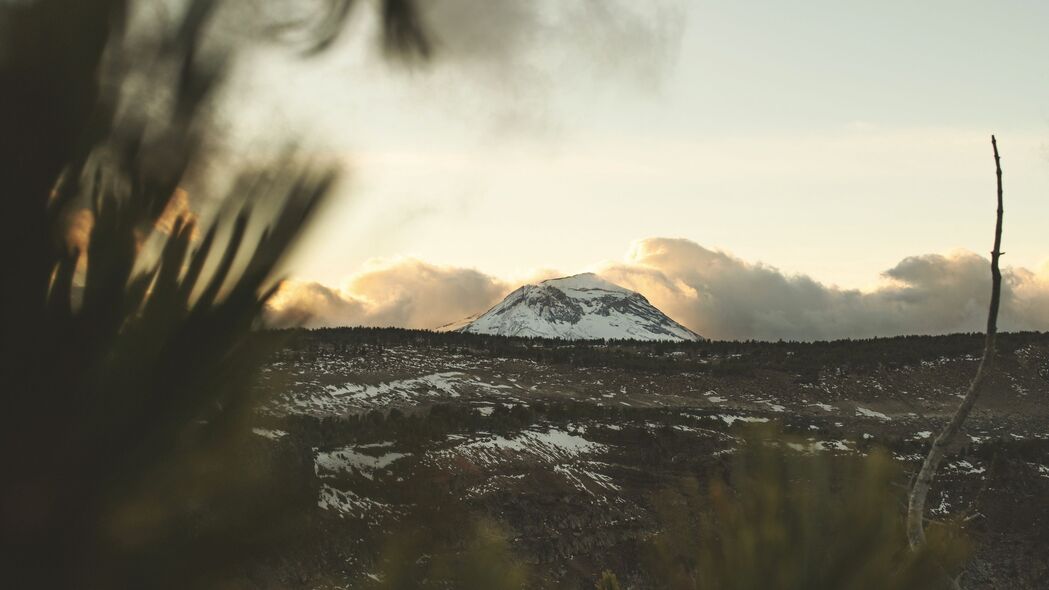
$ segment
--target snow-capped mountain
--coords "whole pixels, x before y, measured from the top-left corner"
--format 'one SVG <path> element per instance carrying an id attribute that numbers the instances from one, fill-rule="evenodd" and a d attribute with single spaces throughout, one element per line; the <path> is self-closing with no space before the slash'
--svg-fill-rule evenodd
<path id="1" fill-rule="evenodd" d="M 609 282 L 591 272 L 523 286 L 510 294 L 501 302 L 462 328 L 461 332 L 494 335 L 554 338 L 573 340 L 618 339 L 681 341 L 701 340 L 700 336 L 670 318 L 653 306 L 640 294 Z"/>

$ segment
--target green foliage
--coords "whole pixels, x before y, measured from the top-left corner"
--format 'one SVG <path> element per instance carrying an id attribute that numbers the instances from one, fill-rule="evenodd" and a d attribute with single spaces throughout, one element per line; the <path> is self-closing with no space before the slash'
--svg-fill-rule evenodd
<path id="1" fill-rule="evenodd" d="M 657 587 L 676 589 L 761 590 L 769 589 L 792 590 L 831 589 L 837 590 L 930 589 L 951 587 L 951 578 L 957 575 L 968 548 L 957 527 L 939 524 L 931 529 L 928 546 L 913 552 L 907 547 L 902 510 L 903 491 L 897 467 L 884 452 L 875 451 L 863 458 L 822 453 L 808 454 L 785 447 L 789 440 L 764 434 L 750 436 L 725 479 L 715 478 L 705 488 L 693 479 L 661 494 L 655 503 L 662 529 L 650 542 L 646 571 Z"/>

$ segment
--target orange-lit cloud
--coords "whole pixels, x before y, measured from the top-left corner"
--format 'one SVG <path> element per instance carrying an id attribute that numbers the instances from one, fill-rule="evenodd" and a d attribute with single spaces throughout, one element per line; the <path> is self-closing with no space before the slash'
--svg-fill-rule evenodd
<path id="1" fill-rule="evenodd" d="M 433 265 L 412 259 L 373 262 L 363 271 L 350 277 L 340 289 L 313 283 L 286 281 L 269 305 L 269 317 L 275 325 L 338 326 L 394 326 L 410 328 L 433 328 L 462 318 L 493 305 L 509 292 L 513 285 L 475 270 Z"/>

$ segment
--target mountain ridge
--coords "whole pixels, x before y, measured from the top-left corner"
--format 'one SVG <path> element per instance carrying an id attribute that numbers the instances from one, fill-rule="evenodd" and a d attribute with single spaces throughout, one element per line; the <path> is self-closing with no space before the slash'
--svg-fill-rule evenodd
<path id="1" fill-rule="evenodd" d="M 456 330 L 467 333 L 574 340 L 598 340 L 695 341 L 703 338 L 658 310 L 643 295 L 610 282 L 593 273 L 582 273 L 522 286 L 511 293 L 499 303 Z"/>

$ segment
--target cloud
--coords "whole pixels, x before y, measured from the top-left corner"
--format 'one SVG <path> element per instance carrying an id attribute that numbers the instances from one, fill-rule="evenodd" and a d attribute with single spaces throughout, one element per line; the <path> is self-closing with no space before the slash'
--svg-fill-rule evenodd
<path id="1" fill-rule="evenodd" d="M 392 326 L 410 328 L 432 328 L 458 320 L 491 307 L 509 292 L 512 285 L 472 269 L 436 266 L 413 259 L 397 259 L 390 261 L 372 261 L 365 270 L 350 277 L 341 288 L 333 288 L 313 282 L 286 282 L 272 300 L 268 312 L 270 321 L 277 326 L 302 325 L 311 327 L 332 326 Z"/>
<path id="2" fill-rule="evenodd" d="M 723 252 L 710 250 L 685 239 L 651 238 L 635 243 L 625 262 L 606 266 L 601 273 L 608 279 L 645 294 L 658 308 L 705 336 L 718 339 L 807 340 L 980 331 L 984 329 L 990 292 L 989 259 L 970 252 L 958 251 L 948 255 L 932 254 L 908 257 L 883 273 L 884 284 L 871 291 L 848 290 L 826 285 L 804 275 L 789 275 L 764 264 L 747 262 Z M 1005 267 L 999 327 L 1006 330 L 1049 329 L 1049 273 Z"/>
<path id="3" fill-rule="evenodd" d="M 585 61 L 591 74 L 602 76 L 633 75 L 648 82 L 672 62 L 683 33 L 685 3 L 681 0 L 659 0 L 648 2 L 637 2 L 630 0 L 529 0 L 429 0 L 419 4 L 424 23 L 433 37 L 440 59 L 455 65 L 471 65 L 495 73 L 508 67 L 517 71 L 530 65 L 526 58 L 538 50 L 564 59 Z"/>
<path id="4" fill-rule="evenodd" d="M 423 89 L 429 101 L 439 96 L 461 113 L 491 118 L 500 131 L 549 131 L 559 128 L 559 118 L 552 110 L 551 96 L 569 86 L 616 84 L 646 93 L 657 89 L 676 63 L 684 31 L 688 3 L 683 0 L 659 0 L 640 2 L 629 0 L 429 0 L 419 3 L 422 21 L 433 40 L 436 59 L 429 70 L 415 80 L 425 80 Z"/>
<path id="5" fill-rule="evenodd" d="M 806 275 L 789 275 L 763 263 L 752 263 L 685 239 L 651 238 L 634 243 L 625 261 L 599 266 L 599 274 L 620 285 L 640 292 L 665 313 L 701 334 L 713 339 L 808 340 L 980 331 L 984 329 L 990 287 L 988 258 L 966 251 L 907 257 L 883 274 L 883 284 L 870 292 L 828 286 Z M 435 266 L 411 258 L 374 263 L 337 289 L 314 283 L 288 283 L 275 299 L 270 310 L 271 318 L 280 325 L 301 324 L 312 326 L 364 325 L 433 328 L 487 310 L 519 284 L 556 276 L 550 270 L 524 281 L 503 280 L 472 269 Z M 1049 330 L 1049 264 L 1037 271 L 1008 267 L 1003 269 L 1003 295 L 999 326 L 1004 330 Z"/>

